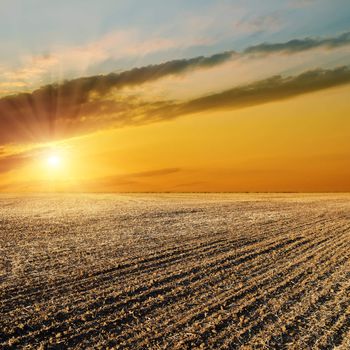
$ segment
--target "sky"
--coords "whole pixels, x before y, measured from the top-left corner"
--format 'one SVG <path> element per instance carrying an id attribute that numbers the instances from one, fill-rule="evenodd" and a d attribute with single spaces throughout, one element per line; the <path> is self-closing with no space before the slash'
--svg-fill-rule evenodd
<path id="1" fill-rule="evenodd" d="M 350 188 L 350 5 L 349 0 L 168 0 L 99 0 L 52 1 L 42 0 L 0 0 L 0 192 L 315 192 L 348 192 Z"/>

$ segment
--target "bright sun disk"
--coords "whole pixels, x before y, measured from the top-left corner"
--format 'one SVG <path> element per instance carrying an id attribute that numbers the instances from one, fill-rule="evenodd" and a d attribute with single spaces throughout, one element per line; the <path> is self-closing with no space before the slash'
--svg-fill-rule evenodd
<path id="1" fill-rule="evenodd" d="M 56 168 L 60 166 L 61 162 L 61 158 L 57 155 L 50 155 L 47 160 L 48 165 L 51 167 Z"/>

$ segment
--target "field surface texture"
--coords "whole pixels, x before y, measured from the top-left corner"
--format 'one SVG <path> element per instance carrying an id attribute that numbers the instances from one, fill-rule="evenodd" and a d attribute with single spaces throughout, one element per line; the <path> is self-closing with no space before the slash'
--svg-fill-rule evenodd
<path id="1" fill-rule="evenodd" d="M 0 196 L 0 349 L 109 349 L 350 349 L 350 194 L 309 195 L 245 194 L 77 195 Z"/>

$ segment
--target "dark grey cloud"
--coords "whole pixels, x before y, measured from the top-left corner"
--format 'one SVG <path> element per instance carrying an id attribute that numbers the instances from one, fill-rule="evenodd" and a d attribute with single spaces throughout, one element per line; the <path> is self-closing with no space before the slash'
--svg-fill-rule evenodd
<path id="1" fill-rule="evenodd" d="M 180 103 L 173 101 L 160 101 L 150 102 L 130 99 L 129 101 L 108 100 L 100 99 L 82 102 L 76 105 L 60 106 L 61 112 L 57 118 L 51 118 L 49 114 L 34 113 L 40 108 L 32 99 L 36 94 L 30 95 L 27 100 L 20 97 L 16 104 L 12 103 L 13 113 L 17 113 L 15 119 L 8 119 L 4 123 L 4 114 L 0 114 L 2 118 L 0 133 L 0 143 L 22 141 L 32 135 L 36 135 L 32 141 L 42 140 L 43 135 L 49 139 L 69 137 L 81 133 L 86 133 L 98 129 L 110 127 L 118 127 L 147 124 L 171 119 L 189 114 L 218 109 L 237 109 L 289 98 L 303 94 L 317 91 L 350 83 L 350 68 L 345 66 L 329 70 L 319 69 L 308 71 L 299 75 L 290 77 L 276 76 L 249 84 L 240 86 L 227 90 Z M 53 107 L 53 103 L 42 100 L 42 104 L 46 104 L 47 108 Z"/>
<path id="2" fill-rule="evenodd" d="M 336 37 L 326 38 L 314 38 L 296 39 L 292 40 L 282 43 L 265 43 L 249 47 L 243 52 L 246 54 L 267 54 L 279 52 L 296 53 L 305 51 L 321 47 L 329 48 L 330 49 L 345 46 L 350 44 L 350 32 L 346 32 Z"/>
<path id="3" fill-rule="evenodd" d="M 113 89 L 120 89 L 126 86 L 138 85 L 170 75 L 179 74 L 191 69 L 206 68 L 220 64 L 230 59 L 235 53 L 231 52 L 224 52 L 207 57 L 198 57 L 190 59 L 176 60 L 134 69 L 120 73 L 113 73 L 82 78 L 66 81 L 60 84 L 52 84 L 44 86 L 30 93 L 22 93 L 0 98 L 0 145 L 18 140 L 25 141 L 46 141 L 71 135 L 87 129 L 93 128 L 95 122 L 86 117 L 98 113 L 103 109 L 109 110 L 113 107 L 115 114 L 119 111 L 125 111 L 129 108 L 129 104 L 108 102 L 101 103 L 90 99 L 90 94 L 94 93 L 101 97 L 107 94 Z"/>
<path id="4" fill-rule="evenodd" d="M 141 97 L 124 99 L 120 96 L 113 99 L 105 98 L 112 90 L 117 91 L 127 86 L 139 85 L 171 75 L 182 74 L 190 70 L 213 67 L 243 55 L 266 54 L 273 52 L 282 52 L 295 53 L 322 46 L 332 48 L 350 44 L 350 33 L 345 33 L 334 38 L 293 40 L 285 43 L 275 44 L 263 44 L 248 48 L 240 55 L 233 50 L 206 57 L 170 61 L 165 63 L 132 69 L 125 72 L 79 78 L 61 83 L 46 85 L 30 93 L 21 93 L 0 98 L 0 145 L 16 142 L 41 142 L 64 138 L 108 127 L 118 127 L 152 122 L 203 110 L 215 108 L 237 108 L 271 101 L 346 83 L 348 78 L 348 68 L 344 67 L 334 70 L 312 71 L 293 78 L 274 77 L 269 79 L 179 104 L 167 101 L 144 102 Z"/>
<path id="5" fill-rule="evenodd" d="M 284 77 L 280 76 L 276 76 L 249 84 L 233 88 L 222 92 L 209 95 L 188 101 L 184 103 L 169 103 L 158 109 L 153 109 L 148 116 L 152 118 L 169 119 L 183 115 L 217 109 L 235 109 L 253 106 L 270 102 L 287 99 L 296 96 L 317 91 L 350 83 L 350 67 L 340 67 L 332 70 L 319 69 L 308 71 L 296 76 Z"/>

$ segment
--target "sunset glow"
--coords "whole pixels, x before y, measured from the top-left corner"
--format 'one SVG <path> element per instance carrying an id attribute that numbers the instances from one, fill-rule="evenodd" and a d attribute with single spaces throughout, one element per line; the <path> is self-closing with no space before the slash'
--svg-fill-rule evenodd
<path id="1" fill-rule="evenodd" d="M 155 349 L 247 350 L 252 349 L 350 349 L 350 0 L 84 0 L 0 0 L 0 349 Z"/>
<path id="2" fill-rule="evenodd" d="M 229 1 L 191 3 L 180 1 L 175 7 L 154 1 L 158 20 L 143 15 L 151 5 L 132 1 L 101 4 L 76 1 L 68 12 L 65 0 L 54 4 L 39 0 L 37 7 L 25 9 L 6 0 L 0 4 L 0 33 L 4 32 L 0 70 L 0 189 L 5 192 L 48 190 L 46 172 L 58 182 L 62 191 L 76 191 L 67 177 L 80 184 L 80 190 L 96 192 L 135 192 L 164 191 L 168 192 L 217 191 L 350 191 L 350 109 L 348 101 L 350 90 L 350 29 L 347 19 L 350 14 L 350 6 L 339 0 L 334 2 L 296 1 L 241 2 Z M 52 144 L 69 148 L 69 156 L 52 149 Z M 133 20 L 125 22 L 124 17 L 134 12 Z M 45 171 L 36 161 L 43 158 Z M 16 36 L 17 31 L 25 33 L 25 39 Z M 38 24 L 25 26 L 27 19 Z M 8 18 L 16 18 L 16 24 L 9 23 Z M 33 8 L 41 8 L 40 16 Z M 84 14 L 77 9 L 84 6 Z"/>
<path id="3" fill-rule="evenodd" d="M 54 154 L 53 154 L 48 157 L 47 162 L 48 166 L 53 168 L 57 168 L 61 166 L 61 159 L 58 155 Z"/>

